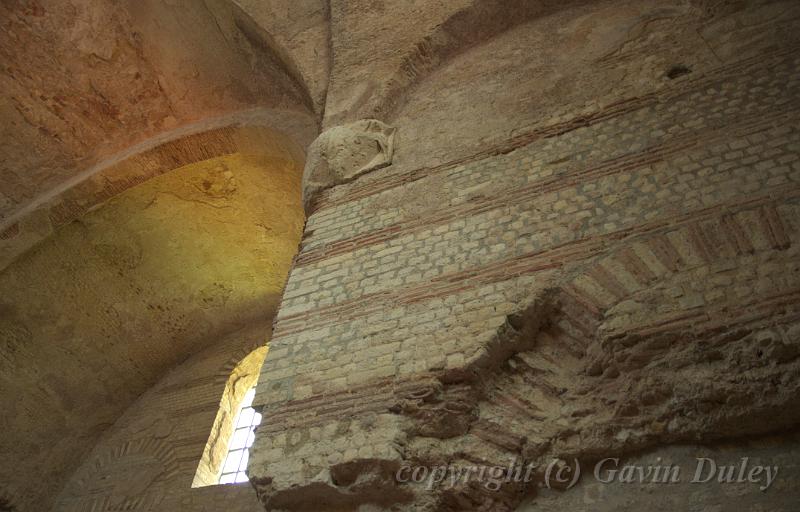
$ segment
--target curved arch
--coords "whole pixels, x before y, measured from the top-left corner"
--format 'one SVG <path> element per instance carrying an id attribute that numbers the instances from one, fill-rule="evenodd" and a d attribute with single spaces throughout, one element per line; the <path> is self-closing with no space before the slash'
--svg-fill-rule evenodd
<path id="1" fill-rule="evenodd" d="M 291 111 L 278 111 L 270 109 L 254 109 L 187 125 L 131 147 L 92 167 L 61 186 L 36 199 L 24 209 L 9 217 L 0 226 L 0 271 L 22 254 L 53 234 L 59 228 L 78 218 L 131 188 L 184 166 L 201 161 L 242 151 L 273 156 L 296 162 L 304 161 L 304 150 L 317 134 L 316 122 L 308 115 Z"/>
<path id="2" fill-rule="evenodd" d="M 166 442 L 157 438 L 139 438 L 127 440 L 107 449 L 84 465 L 74 477 L 74 492 L 82 497 L 68 503 L 65 510 L 79 512 L 90 510 L 154 510 L 164 498 L 155 493 L 148 492 L 148 488 L 157 479 L 171 479 L 180 472 L 174 449 Z M 113 482 L 106 482 L 108 474 L 123 473 L 129 477 Z"/>
<path id="3" fill-rule="evenodd" d="M 717 268 L 727 270 L 736 265 L 736 259 L 764 257 L 796 249 L 798 206 L 796 202 L 784 204 L 769 200 L 717 215 L 711 215 L 643 237 L 590 262 L 577 269 L 562 289 L 601 317 L 614 313 L 633 297 L 677 275 L 687 273 L 699 268 Z M 686 309 L 694 309 L 706 305 L 703 300 L 686 298 L 680 301 Z M 607 325 L 603 328 L 605 336 L 619 335 L 613 326 Z"/>
<path id="4" fill-rule="evenodd" d="M 73 183 L 88 168 L 132 146 L 189 123 L 254 108 L 292 111 L 316 119 L 307 90 L 291 54 L 269 41 L 270 37 L 244 14 L 233 0 L 171 1 L 152 0 L 96 1 L 78 0 L 69 4 L 55 4 L 28 9 L 21 2 L 3 3 L 1 16 L 14 26 L 0 37 L 3 48 L 17 47 L 17 51 L 4 53 L 7 82 L 3 90 L 5 139 L 0 142 L 5 156 L 2 168 L 7 185 L 0 194 L 0 217 L 4 220 L 53 190 Z"/>
<path id="5" fill-rule="evenodd" d="M 664 225 L 651 234 L 622 240 L 588 262 L 560 276 L 549 286 L 542 283 L 525 307 L 510 316 L 463 364 L 432 372 L 430 382 L 415 381 L 415 391 L 399 394 L 395 412 L 410 422 L 402 428 L 405 451 L 442 465 L 477 458 L 501 465 L 510 458 L 539 466 L 559 457 L 589 462 L 608 452 L 620 457 L 655 446 L 691 441 L 704 443 L 750 435 L 768 435 L 800 423 L 800 344 L 796 338 L 800 330 L 800 202 L 774 203 L 772 199 L 718 215 L 709 215 L 678 225 Z M 746 270 L 742 280 L 757 285 L 747 272 L 764 268 L 765 276 L 780 278 L 782 286 L 767 284 L 740 303 L 722 295 L 718 304 L 675 303 L 678 311 L 662 311 L 614 326 L 616 316 L 647 304 L 631 304 L 632 300 L 668 291 L 678 283 L 702 289 L 714 281 L 698 277 Z M 492 503 L 516 504 L 523 494 L 513 482 L 501 485 L 491 496 Z M 481 498 L 472 489 L 438 488 L 438 499 L 466 495 Z M 431 450 L 429 437 L 445 440 Z"/>
<path id="6" fill-rule="evenodd" d="M 173 369 L 136 400 L 104 434 L 88 456 L 72 474 L 60 494 L 56 503 L 56 510 L 82 511 L 104 506 L 127 506 L 126 510 L 152 511 L 189 509 L 188 502 L 200 506 L 214 500 L 224 501 L 227 506 L 244 508 L 257 502 L 253 491 L 247 486 L 237 485 L 193 487 L 198 475 L 198 465 L 219 414 L 222 397 L 237 401 L 241 386 L 231 383 L 231 377 L 251 375 L 257 362 L 268 349 L 264 343 L 269 327 L 267 322 L 248 325 L 224 336 L 213 345 L 194 355 Z"/>
<path id="7" fill-rule="evenodd" d="M 236 0 L 221 0 L 220 5 L 230 9 L 234 25 L 249 44 L 256 49 L 264 48 L 285 74 L 291 78 L 297 88 L 302 92 L 304 105 L 309 111 L 321 116 L 322 104 L 322 99 L 316 91 L 312 91 L 309 85 L 309 78 L 303 74 L 298 64 L 284 44 L 280 43 L 273 34 L 253 19 L 252 15 L 245 10 Z"/>
<path id="8" fill-rule="evenodd" d="M 54 493 L 100 437 L 141 394 L 157 382 L 169 369 L 242 326 L 271 320 L 301 235 L 304 219 L 300 192 L 303 163 L 302 143 L 313 135 L 313 121 L 287 113 L 293 135 L 264 122 L 276 113 L 253 112 L 201 125 L 206 129 L 164 138 L 142 150 L 128 152 L 47 201 L 20 222 L 20 233 L 4 242 L 20 251 L 0 272 L 0 338 L 10 341 L 2 346 L 3 403 L 16 404 L 0 422 L 8 435 L 2 447 L 5 453 L 36 452 L 27 445 L 46 442 L 50 448 L 3 470 L 2 479 L 22 489 L 14 494 L 36 504 L 53 498 L 32 484 L 46 477 Z"/>
<path id="9" fill-rule="evenodd" d="M 367 117 L 374 117 L 390 121 L 416 85 L 455 56 L 467 52 L 471 49 L 517 26 L 533 20 L 585 2 L 587 0 L 572 0 L 564 2 L 532 2 L 524 0 L 505 1 L 497 0 L 477 0 L 466 8 L 455 12 L 443 23 L 436 27 L 435 31 L 418 42 L 406 56 L 394 76 L 390 77 L 380 97 Z"/>

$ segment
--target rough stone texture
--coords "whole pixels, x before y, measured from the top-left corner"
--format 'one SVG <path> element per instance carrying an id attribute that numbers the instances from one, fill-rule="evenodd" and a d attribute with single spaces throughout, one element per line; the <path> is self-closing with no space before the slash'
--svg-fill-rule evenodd
<path id="1" fill-rule="evenodd" d="M 0 182 L 0 219 L 5 218 L 46 192 L 113 154 L 165 131 L 190 122 L 258 106 L 310 112 L 311 102 L 264 39 L 263 33 L 248 29 L 249 18 L 228 2 L 219 0 L 182 1 L 133 0 L 120 3 L 107 0 L 11 0 L 0 5 L 0 60 L 0 117 L 2 121 Z"/>
<path id="2" fill-rule="evenodd" d="M 680 510 L 705 511 L 728 510 L 770 510 L 780 512 L 796 511 L 798 499 L 796 485 L 800 468 L 797 463 L 798 440 L 796 436 L 778 437 L 748 442 L 740 440 L 735 443 L 707 446 L 682 446 L 662 448 L 653 452 L 622 460 L 621 465 L 627 464 L 644 466 L 672 464 L 681 468 L 681 482 L 673 484 L 662 484 L 598 483 L 586 478 L 576 489 L 566 492 L 543 490 L 537 497 L 519 508 L 519 512 L 536 512 L 557 509 L 581 511 L 651 510 L 656 512 Z M 737 467 L 737 474 L 743 457 L 748 457 L 749 469 L 754 464 L 777 464 L 782 474 L 767 492 L 759 491 L 759 486 L 749 483 L 717 484 L 690 483 L 697 465 L 696 457 L 714 458 L 718 463 Z"/>
<path id="3" fill-rule="evenodd" d="M 299 162 L 303 161 L 303 152 L 299 144 L 311 142 L 314 129 L 308 117 L 270 111 L 257 110 L 190 125 L 139 144 L 91 168 L 66 186 L 56 188 L 19 212 L 0 227 L 0 269 L 4 268 L 27 250 L 51 236 L 59 228 L 79 219 L 88 212 L 103 205 L 106 201 L 133 187 L 183 166 L 213 157 L 238 153 L 270 154 L 280 159 Z M 280 127 L 282 131 L 278 131 L 270 126 Z"/>
<path id="4" fill-rule="evenodd" d="M 269 325 L 302 231 L 303 216 L 300 200 L 301 163 L 263 138 L 245 139 L 262 142 L 254 147 L 239 144 L 235 153 L 201 160 L 181 166 L 126 191 L 64 226 L 0 272 L 0 332 L 2 336 L 1 400 L 5 404 L 0 451 L 13 455 L 14 462 L 0 467 L 3 493 L 12 495 L 14 506 L 21 510 L 48 510 L 48 502 L 98 439 L 135 400 L 157 382 L 171 368 L 233 330 L 257 321 Z M 123 165 L 141 171 L 154 157 L 146 154 Z M 43 479 L 51 483 L 47 493 L 39 484 Z"/>
<path id="5" fill-rule="evenodd" d="M 158 382 L 134 401 L 112 426 L 104 432 L 81 466 L 73 473 L 56 500 L 53 510 L 65 512 L 96 510 L 218 511 L 257 512 L 261 508 L 249 484 L 196 486 L 199 466 L 203 464 L 210 433 L 214 432 L 219 413 L 227 408 L 225 401 L 231 397 L 231 376 L 240 376 L 238 365 L 262 343 L 269 324 L 262 322 L 253 322 L 247 326 L 229 333 L 171 370 Z"/>
<path id="6" fill-rule="evenodd" d="M 382 168 L 391 164 L 394 150 L 395 129 L 377 120 L 369 119 L 331 128 L 323 132 L 309 147 L 303 178 L 303 199 L 306 210 L 313 209 L 313 204 L 319 193 L 334 186 L 350 182 L 368 172 Z"/>
<path id="7" fill-rule="evenodd" d="M 411 0 L 401 3 L 369 0 L 341 1 L 333 0 L 330 9 L 332 66 L 325 112 L 324 126 L 329 127 L 366 117 L 386 118 L 400 107 L 418 84 L 458 55 L 491 39 L 509 29 L 531 20 L 549 15 L 571 6 L 589 2 L 585 0 L 542 0 L 533 2 L 525 0 L 453 0 L 446 2 Z M 465 109 L 470 101 L 486 101 L 485 97 L 476 96 L 460 105 Z M 478 73 L 485 71 L 480 64 Z M 448 88 L 460 85 L 453 83 Z"/>
<path id="8" fill-rule="evenodd" d="M 512 455 L 537 464 L 556 457 L 591 461 L 603 456 L 626 456 L 664 444 L 717 442 L 796 429 L 800 380 L 798 301 L 799 173 L 797 7 L 786 2 L 706 3 L 632 1 L 580 3 L 516 24 L 422 76 L 384 119 L 402 134 L 391 166 L 323 191 L 316 201 L 282 301 L 256 398 L 266 415 L 250 461 L 250 478 L 267 510 L 515 510 L 535 494 L 542 475 L 526 486 L 508 485 L 493 493 L 469 487 L 453 489 L 398 483 L 393 474 L 402 464 L 478 463 L 503 466 Z M 797 499 L 785 482 L 779 495 L 765 497 L 784 507 Z M 395 58 L 378 45 L 365 67 Z M 327 123 L 338 76 L 335 53 Z M 721 506 L 710 493 L 705 504 Z"/>
<path id="9" fill-rule="evenodd" d="M 257 26 L 266 33 L 273 51 L 280 57 L 286 68 L 303 88 L 313 103 L 314 109 L 320 116 L 324 113 L 330 63 L 330 23 L 329 2 L 322 0 L 308 0 L 289 2 L 278 0 L 235 0 L 235 4 L 250 17 Z"/>
<path id="10" fill-rule="evenodd" d="M 800 356 L 800 122 L 800 11 L 795 0 L 481 0 L 389 2 L 385 0 L 238 0 L 54 1 L 12 0 L 0 5 L 0 251 L 0 369 L 4 466 L 0 471 L 0 511 L 392 511 L 694 509 L 795 510 Z M 505 465 L 511 457 L 538 464 L 557 458 L 589 464 L 608 455 L 640 463 L 654 456 L 683 462 L 707 453 L 780 465 L 782 473 L 767 494 L 742 486 L 599 486 L 585 478 L 571 491 L 546 491 L 541 469 L 527 485 L 433 487 L 395 480 L 402 465 L 463 464 Z M 245 379 L 236 364 L 271 338 L 256 400 L 265 414 L 250 461 L 251 485 L 191 487 L 211 482 L 229 414 Z M 300 176 L 305 148 L 307 225 L 296 254 L 303 219 Z"/>

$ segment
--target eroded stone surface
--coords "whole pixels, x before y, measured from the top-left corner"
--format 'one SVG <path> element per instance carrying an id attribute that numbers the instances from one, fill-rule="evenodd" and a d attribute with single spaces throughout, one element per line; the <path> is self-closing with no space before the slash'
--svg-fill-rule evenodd
<path id="1" fill-rule="evenodd" d="M 564 507 L 568 510 L 593 510 L 602 511 L 645 509 L 659 512 L 694 507 L 699 510 L 730 509 L 757 510 L 768 500 L 771 511 L 788 512 L 793 510 L 798 499 L 797 492 L 791 483 L 797 479 L 798 466 L 796 462 L 797 436 L 778 436 L 755 441 L 739 440 L 735 443 L 725 443 L 708 446 L 671 446 L 646 453 L 620 459 L 619 468 L 630 466 L 645 471 L 662 467 L 662 472 L 671 466 L 680 468 L 679 481 L 674 483 L 630 483 L 615 481 L 607 483 L 608 473 L 601 473 L 601 481 L 595 478 L 593 465 L 586 465 L 577 488 L 567 491 L 542 489 L 537 495 L 519 508 L 520 512 L 534 512 L 550 510 L 554 507 Z M 714 481 L 705 482 L 710 473 L 709 463 L 702 467 L 697 483 L 693 483 L 699 463 L 698 458 L 714 460 L 718 465 Z M 778 477 L 768 489 L 762 491 L 761 487 L 766 484 L 763 469 L 767 462 L 778 468 Z M 763 467 L 756 484 L 751 481 L 737 482 L 743 466 L 746 480 L 757 465 Z M 730 467 L 734 468 L 734 482 L 718 483 L 719 474 L 722 470 L 726 479 Z"/>
<path id="2" fill-rule="evenodd" d="M 167 2 L 155 0 L 123 2 L 73 0 L 69 1 L 5 1 L 0 9 L 0 54 L 3 64 L 0 79 L 2 124 L 0 218 L 5 217 L 104 158 L 165 131 L 193 121 L 259 106 L 307 111 L 311 108 L 301 88 L 263 41 L 265 35 L 246 30 L 247 17 L 222 0 Z"/>
<path id="3" fill-rule="evenodd" d="M 193 163 L 157 177 L 110 200 L 106 205 L 58 229 L 56 233 L 0 272 L 0 332 L 2 336 L 2 399 L 8 411 L 0 420 L 5 435 L 0 442 L 3 453 L 26 453 L 0 469 L 4 485 L 19 510 L 44 510 L 101 435 L 136 398 L 157 382 L 166 371 L 234 330 L 258 321 L 267 324 L 277 306 L 287 271 L 298 242 L 303 220 L 300 198 L 300 165 L 279 152 L 265 155 L 263 144 L 258 152 L 232 154 Z M 44 478 L 53 483 L 48 493 L 35 483 Z M 144 488 L 159 480 L 157 473 L 148 472 Z M 125 488 L 124 475 L 114 488 Z"/>
<path id="4" fill-rule="evenodd" d="M 250 17 L 257 26 L 266 32 L 274 43 L 274 51 L 282 59 L 290 73 L 297 77 L 297 82 L 307 89 L 307 93 L 313 104 L 315 112 L 321 116 L 324 112 L 331 58 L 329 44 L 331 36 L 330 31 L 329 1 L 317 0 L 294 2 L 251 0 L 236 0 L 236 4 Z"/>
<path id="5" fill-rule="evenodd" d="M 691 455 L 675 443 L 789 463 L 778 451 L 796 451 L 798 360 L 798 109 L 798 4 L 790 0 L 674 0 L 388 2 L 383 0 L 78 2 L 65 2 L 6 1 L 0 37 L 4 170 L 0 216 L 46 199 L 0 231 L 0 247 L 31 249 L 2 256 L 3 317 L 4 383 L 5 428 L 26 432 L 2 449 L 31 462 L 0 483 L 0 507 L 37 511 L 58 494 L 55 510 L 360 510 L 430 511 L 574 509 L 655 508 L 651 497 L 679 508 L 727 506 L 728 502 L 792 510 L 791 481 L 778 479 L 772 493 L 751 495 L 743 487 L 678 491 L 668 496 L 651 487 L 601 489 L 585 481 L 563 494 L 541 490 L 542 472 L 525 485 L 431 487 L 396 480 L 403 465 L 465 464 L 506 465 L 511 457 L 539 464 L 556 457 L 588 464 L 603 455 L 642 460 L 642 449 L 682 460 Z M 268 327 L 298 238 L 274 226 L 287 222 L 300 231 L 301 186 L 286 190 L 236 170 L 258 151 L 227 136 L 227 127 L 248 123 L 204 124 L 219 116 L 232 119 L 254 110 L 304 117 L 301 147 L 316 136 L 316 121 L 327 130 L 309 150 L 310 217 L 277 317 L 257 399 L 266 412 L 249 465 L 253 486 L 190 488 L 230 373 Z M 172 143 L 100 174 L 92 167 L 191 125 L 221 131 L 190 144 Z M 202 153 L 229 146 L 227 169 L 206 166 Z M 33 440 L 69 440 L 45 455 Z"/>
<path id="6" fill-rule="evenodd" d="M 391 165 L 322 192 L 315 204 L 280 308 L 258 395 L 268 419 L 257 439 L 249 474 L 267 510 L 309 510 L 303 490 L 335 509 L 391 509 L 375 495 L 396 497 L 395 510 L 511 510 L 533 506 L 542 473 L 528 486 L 508 485 L 495 492 L 471 486 L 430 488 L 392 479 L 391 471 L 404 465 L 470 464 L 505 465 L 512 456 L 537 463 L 569 456 L 588 463 L 607 454 L 625 456 L 666 444 L 718 442 L 797 429 L 797 354 L 797 131 L 788 127 L 797 117 L 796 9 L 783 2 L 634 2 L 576 2 L 506 26 L 497 35 L 422 69 L 384 119 L 403 135 Z M 331 113 L 370 111 L 384 83 L 371 89 L 363 83 L 358 101 Z M 401 52 L 399 43 L 384 53 L 381 45 L 364 68 L 385 66 Z M 775 506 L 792 501 L 784 489 Z"/>
<path id="7" fill-rule="evenodd" d="M 394 154 L 395 129 L 375 119 L 367 119 L 345 125 L 331 128 L 323 132 L 309 147 L 303 178 L 303 201 L 307 210 L 312 209 L 314 201 L 319 193 L 336 185 L 347 183 L 368 172 L 390 165 Z"/>

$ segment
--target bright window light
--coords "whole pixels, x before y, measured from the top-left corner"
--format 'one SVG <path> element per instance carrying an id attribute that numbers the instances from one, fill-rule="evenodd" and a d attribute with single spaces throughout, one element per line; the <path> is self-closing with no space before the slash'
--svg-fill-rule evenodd
<path id="1" fill-rule="evenodd" d="M 254 429 L 260 424 L 262 415 L 251 408 L 255 393 L 255 387 L 252 387 L 245 395 L 234 423 L 235 429 L 230 439 L 228 450 L 219 480 L 219 484 L 247 482 L 248 478 L 245 472 L 249 458 L 249 449 L 254 441 Z"/>

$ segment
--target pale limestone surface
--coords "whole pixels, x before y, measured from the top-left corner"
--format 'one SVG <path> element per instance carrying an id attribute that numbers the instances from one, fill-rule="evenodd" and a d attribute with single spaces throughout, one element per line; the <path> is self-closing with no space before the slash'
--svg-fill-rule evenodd
<path id="1" fill-rule="evenodd" d="M 798 249 L 800 245 L 798 8 L 793 0 L 614 0 L 530 1 L 240 0 L 52 1 L 6 1 L 1 8 L 0 249 L 2 389 L 4 452 L 17 464 L 1 469 L 0 510 L 328 511 L 611 510 L 669 505 L 686 509 L 790 509 L 798 500 L 791 481 L 798 421 Z M 543 474 L 525 486 L 426 488 L 394 478 L 402 464 L 505 463 L 511 455 L 530 461 L 611 456 L 642 460 L 651 453 L 688 461 L 694 449 L 773 460 L 788 470 L 768 494 L 745 488 L 599 487 L 586 482 L 562 494 L 541 490 Z M 265 412 L 249 468 L 252 486 L 190 488 L 235 364 L 271 337 L 256 401 Z M 308 197 L 314 199 L 304 233 L 300 177 L 304 151 Z M 374 133 L 362 119 L 381 121 Z"/>
<path id="2" fill-rule="evenodd" d="M 309 147 L 303 177 L 303 201 L 307 211 L 313 208 L 313 203 L 320 192 L 338 185 L 351 182 L 363 174 L 391 165 L 394 152 L 396 129 L 374 119 L 367 119 L 325 130 Z"/>
<path id="3" fill-rule="evenodd" d="M 3 453 L 25 453 L 15 464 L 4 464 L 0 471 L 20 507 L 45 510 L 51 495 L 30 484 L 46 477 L 57 489 L 119 415 L 169 369 L 234 330 L 252 323 L 267 323 L 277 307 L 283 283 L 298 242 L 303 220 L 300 198 L 301 166 L 276 154 L 235 153 L 187 165 L 131 189 L 64 227 L 0 273 L 3 342 L 2 399 L 7 413 L 1 418 L 4 435 L 0 441 Z M 266 342 L 267 328 L 259 335 Z"/>
<path id="4" fill-rule="evenodd" d="M 124 2 L 73 0 L 68 1 L 6 2 L 0 7 L 0 55 L 4 64 L 0 76 L 2 130 L 0 180 L 0 218 L 4 219 L 48 191 L 117 152 L 164 132 L 194 121 L 257 107 L 262 107 L 311 112 L 311 101 L 264 42 L 261 34 L 248 31 L 247 18 L 228 1 L 185 1 L 133 0 Z"/>

